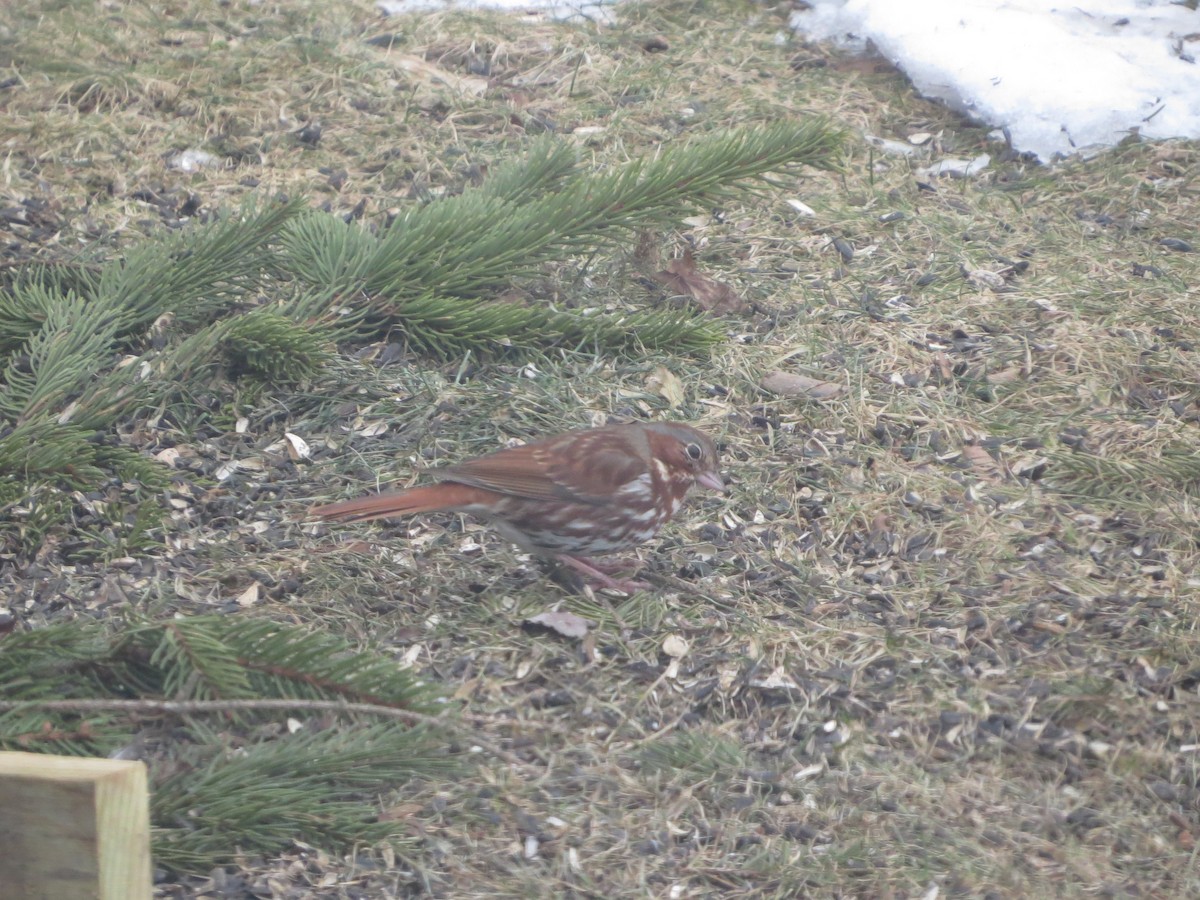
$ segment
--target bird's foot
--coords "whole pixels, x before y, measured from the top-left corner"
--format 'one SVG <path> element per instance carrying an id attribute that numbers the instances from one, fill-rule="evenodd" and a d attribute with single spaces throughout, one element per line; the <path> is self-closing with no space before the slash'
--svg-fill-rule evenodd
<path id="1" fill-rule="evenodd" d="M 628 579 L 617 579 L 612 577 L 611 572 L 631 569 L 628 561 L 616 560 L 605 563 L 598 563 L 594 560 L 562 555 L 558 559 L 599 587 L 615 590 L 627 594 L 632 594 L 639 590 L 648 589 L 651 585 L 645 582 Z"/>
<path id="2" fill-rule="evenodd" d="M 593 558 L 571 557 L 575 560 L 581 561 L 592 569 L 611 576 L 621 573 L 626 573 L 635 571 L 642 566 L 642 561 L 636 558 L 615 558 L 602 560 Z"/>

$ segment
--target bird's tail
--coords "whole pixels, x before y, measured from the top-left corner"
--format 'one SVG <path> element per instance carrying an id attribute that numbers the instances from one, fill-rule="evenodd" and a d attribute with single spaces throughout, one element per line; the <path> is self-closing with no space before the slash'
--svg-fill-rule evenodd
<path id="1" fill-rule="evenodd" d="M 333 522 L 357 522 L 422 513 L 462 509 L 478 499 L 479 489 L 459 484 L 445 482 L 388 492 L 315 507 L 309 511 L 310 516 Z"/>

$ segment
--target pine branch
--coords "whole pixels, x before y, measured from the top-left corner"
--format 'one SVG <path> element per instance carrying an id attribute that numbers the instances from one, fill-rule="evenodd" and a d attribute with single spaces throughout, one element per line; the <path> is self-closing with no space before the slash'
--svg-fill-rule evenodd
<path id="1" fill-rule="evenodd" d="M 1128 502 L 1143 502 L 1157 506 L 1164 497 L 1175 495 L 1192 496 L 1200 493 L 1200 460 L 1193 447 L 1164 447 L 1157 457 L 1141 454 L 1118 457 L 1104 456 L 1073 450 L 1054 451 L 1049 454 L 1049 480 L 1060 490 L 1078 495 Z"/>
<path id="2" fill-rule="evenodd" d="M 106 473 L 96 464 L 96 448 L 90 441 L 90 433 L 74 427 L 45 422 L 24 423 L 9 431 L 0 440 L 0 474 L 12 478 L 22 478 L 27 483 L 44 478 L 60 478 L 69 486 L 92 485 L 103 479 Z"/>
<path id="3" fill-rule="evenodd" d="M 444 357 L 459 355 L 466 349 L 499 350 L 532 350 L 560 344 L 627 349 L 642 347 L 657 349 L 668 347 L 679 353 L 699 352 L 712 346 L 724 336 L 720 325 L 682 310 L 654 310 L 589 316 L 556 311 L 548 308 L 438 296 L 412 298 L 397 315 L 363 320 L 368 327 L 400 327 L 415 350 Z"/>
<path id="4" fill-rule="evenodd" d="M 139 464 L 126 448 L 108 447 L 98 437 L 133 408 L 180 389 L 180 378 L 200 352 L 208 362 L 219 358 L 220 340 L 226 340 L 226 351 L 245 366 L 286 380 L 312 372 L 320 359 L 323 345 L 299 327 L 262 313 L 238 321 L 214 325 L 205 342 L 185 343 L 164 368 L 167 378 L 150 379 L 141 365 L 115 364 L 132 331 L 173 310 L 176 324 L 198 323 L 220 314 L 264 272 L 268 243 L 298 211 L 295 202 L 231 216 L 188 234 L 134 248 L 126 261 L 69 278 L 43 266 L 15 279 L 10 289 L 0 295 L 0 346 L 11 351 L 0 379 L 0 427 L 11 426 L 0 440 L 0 474 L 29 478 L 57 478 L 70 488 L 93 486 L 113 470 L 137 474 L 142 481 L 162 483 L 151 464 Z M 54 293 L 68 283 L 87 292 Z M 303 353 L 292 355 L 298 344 Z"/>
<path id="5" fill-rule="evenodd" d="M 226 637 L 250 675 L 255 694 L 334 699 L 391 706 L 411 706 L 424 696 L 409 677 L 399 674 L 393 661 L 383 657 L 352 652 L 344 640 L 337 636 L 320 632 L 303 632 L 296 629 L 283 629 L 270 621 L 244 622 Z"/>
<path id="6" fill-rule="evenodd" d="M 237 317 L 225 335 L 224 348 L 232 372 L 236 375 L 244 371 L 275 385 L 297 384 L 315 375 L 330 356 L 327 348 L 328 341 L 298 322 L 293 321 L 273 309 L 259 308 Z"/>
<path id="7" fill-rule="evenodd" d="M 411 724 L 452 730 L 460 733 L 461 738 L 514 767 L 524 769 L 529 764 L 474 732 L 466 733 L 460 729 L 457 719 L 463 719 L 476 726 L 503 727 L 511 725 L 511 721 L 472 714 L 456 710 L 452 719 L 447 711 L 437 716 L 389 705 L 331 700 L 269 699 L 168 701 L 143 699 L 131 700 L 112 700 L 81 699 L 77 700 L 0 701 L 0 713 L 17 713 L 34 714 L 50 712 L 92 713 L 125 712 L 141 716 L 160 715 L 190 716 L 211 714 L 256 712 L 329 713 L 400 720 Z"/>
<path id="8" fill-rule="evenodd" d="M 156 863 L 174 870 L 201 871 L 245 853 L 270 855 L 298 840 L 324 847 L 343 848 L 364 842 L 397 841 L 401 824 L 378 813 L 373 799 L 389 785 L 400 784 L 416 775 L 443 774 L 456 765 L 425 730 L 384 725 L 309 732 L 243 745 L 236 754 L 214 753 L 211 744 L 205 751 L 212 755 L 206 760 L 197 753 L 181 759 L 180 773 L 157 783 L 152 797 L 153 849 Z"/>
<path id="9" fill-rule="evenodd" d="M 11 358 L 2 376 L 4 389 L 0 396 L 0 415 L 18 424 L 44 420 L 51 415 L 61 415 L 71 398 L 79 394 L 98 370 L 104 367 L 121 323 L 120 318 L 112 309 L 69 293 L 46 308 L 43 324 L 24 345 L 24 355 Z"/>
<path id="10" fill-rule="evenodd" d="M 18 348 L 41 328 L 50 311 L 64 296 L 73 295 L 83 297 L 93 296 L 98 280 L 98 269 L 90 266 L 34 262 L 13 270 L 7 289 L 0 293 L 0 353 L 7 353 Z M 13 268 L 17 263 L 4 263 L 4 268 Z"/>
<path id="11" fill-rule="evenodd" d="M 527 203 L 541 195 L 548 194 L 561 189 L 576 171 L 578 151 L 573 144 L 547 137 L 531 142 L 523 159 L 515 159 L 489 173 L 479 190 L 487 196 L 513 203 Z"/>
<path id="12" fill-rule="evenodd" d="M 534 274 L 542 263 L 570 253 L 589 252 L 624 235 L 672 221 L 682 213 L 746 194 L 750 183 L 773 171 L 800 165 L 830 170 L 844 136 L 820 118 L 796 123 L 780 123 L 768 128 L 744 129 L 664 150 L 656 160 L 638 160 L 614 172 L 597 175 L 577 175 L 562 189 L 520 205 L 501 203 L 483 192 L 471 192 L 414 210 L 393 224 L 380 242 L 364 286 L 368 293 L 386 298 L 377 304 L 386 311 L 388 302 L 401 305 L 417 284 L 420 293 L 464 297 L 483 297 L 515 279 Z"/>
<path id="13" fill-rule="evenodd" d="M 113 647 L 114 661 L 126 666 L 121 673 L 143 693 L 177 701 L 188 700 L 282 697 L 332 700 L 403 707 L 424 706 L 426 693 L 388 659 L 355 651 L 342 639 L 334 635 L 285 627 L 271 621 L 199 616 L 181 620 L 135 624 L 127 630 Z"/>
<path id="14" fill-rule="evenodd" d="M 146 327 L 164 314 L 171 313 L 177 328 L 191 329 L 222 315 L 257 286 L 271 260 L 269 247 L 278 234 L 302 209 L 300 200 L 282 204 L 269 204 L 262 210 L 248 208 L 195 229 L 189 229 L 160 241 L 147 242 L 130 250 L 124 264 L 104 267 L 95 295 L 106 307 L 121 310 L 127 332 Z"/>
<path id="15" fill-rule="evenodd" d="M 432 708 L 431 692 L 385 657 L 353 649 L 345 640 L 333 635 L 285 626 L 266 620 L 248 620 L 240 617 L 199 616 L 182 619 L 136 622 L 114 636 L 98 625 L 76 623 L 6 636 L 0 646 L 0 696 L 14 703 L 55 699 L 97 699 L 96 691 L 106 691 L 123 701 L 131 690 L 144 699 L 167 702 L 268 699 L 365 703 L 401 709 Z M 0 730 L 0 743 L 14 737 Z"/>
<path id="16" fill-rule="evenodd" d="M 388 705 L 327 700 L 267 699 L 170 701 L 147 699 L 128 700 L 96 699 L 73 700 L 12 701 L 0 700 L 0 712 L 34 711 L 61 712 L 126 712 L 144 714 L 167 714 L 179 716 L 233 712 L 330 712 L 381 717 L 428 725 L 444 725 L 448 720 Z"/>
<path id="17" fill-rule="evenodd" d="M 591 344 L 604 348 L 670 347 L 679 352 L 695 352 L 711 346 L 722 335 L 710 320 L 682 312 L 574 315 L 539 306 L 523 306 L 490 299 L 504 286 L 533 275 L 548 261 L 605 247 L 638 230 L 671 222 L 682 212 L 742 195 L 769 173 L 799 165 L 832 169 L 843 136 L 825 121 L 814 120 L 739 131 L 663 151 L 656 160 L 637 161 L 606 175 L 568 171 L 566 150 L 539 144 L 525 173 L 516 167 L 501 173 L 500 183 L 411 210 L 379 238 L 358 226 L 315 213 L 300 217 L 282 235 L 285 266 L 310 286 L 296 297 L 292 313 L 323 320 L 340 338 L 373 339 L 394 328 L 416 349 L 450 357 L 467 349 L 542 348 L 552 343 Z"/>
<path id="18" fill-rule="evenodd" d="M 404 780 L 458 765 L 446 748 L 444 732 L 460 730 L 457 713 L 432 714 L 432 695 L 386 656 L 355 650 L 335 636 L 242 617 L 207 616 L 137 623 L 115 636 L 98 624 L 77 622 L 5 636 L 0 650 L 0 747 L 94 755 L 134 753 L 151 764 L 155 858 L 159 865 L 192 871 L 230 860 L 235 852 L 273 853 L 296 838 L 339 850 L 356 842 L 394 839 L 397 825 L 378 816 L 372 800 Z M 317 716 L 293 735 L 276 726 L 281 712 L 383 717 L 390 722 L 371 726 L 351 723 L 328 729 Z M 161 715 L 183 716 L 166 741 L 148 721 Z M 219 733 L 193 717 L 222 714 Z M 468 740 L 520 764 L 506 752 L 468 734 Z"/>

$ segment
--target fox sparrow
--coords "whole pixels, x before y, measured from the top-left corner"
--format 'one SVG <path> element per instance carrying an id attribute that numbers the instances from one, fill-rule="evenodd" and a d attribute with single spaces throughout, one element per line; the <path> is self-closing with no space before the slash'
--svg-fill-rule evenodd
<path id="1" fill-rule="evenodd" d="M 351 522 L 440 511 L 466 512 L 486 519 L 505 537 L 529 552 L 562 561 L 599 585 L 628 592 L 644 585 L 610 577 L 600 564 L 586 557 L 627 549 L 650 539 L 678 509 L 692 484 L 723 492 L 715 444 L 704 432 L 680 423 L 637 423 L 571 431 L 514 448 L 505 449 L 437 471 L 440 482 L 316 507 L 311 514 L 328 521 Z"/>

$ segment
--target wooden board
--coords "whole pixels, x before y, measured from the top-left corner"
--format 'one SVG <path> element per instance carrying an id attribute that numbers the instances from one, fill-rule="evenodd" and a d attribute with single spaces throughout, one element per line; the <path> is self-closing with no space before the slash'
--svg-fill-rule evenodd
<path id="1" fill-rule="evenodd" d="M 0 898 L 28 900 L 150 900 L 152 893 L 146 768 L 141 762 L 69 757 L 0 751 Z"/>

